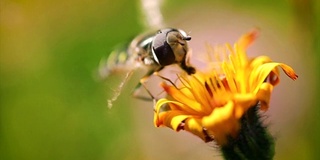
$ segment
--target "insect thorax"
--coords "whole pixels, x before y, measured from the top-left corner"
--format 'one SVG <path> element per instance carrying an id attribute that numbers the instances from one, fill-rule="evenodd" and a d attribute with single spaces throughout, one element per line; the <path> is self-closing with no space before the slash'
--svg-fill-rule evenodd
<path id="1" fill-rule="evenodd" d="M 133 60 L 147 66 L 158 66 L 157 61 L 156 63 L 152 54 L 151 47 L 153 39 L 155 34 L 153 33 L 146 33 L 138 36 L 134 39 L 132 41 L 128 49 L 128 53 Z"/>

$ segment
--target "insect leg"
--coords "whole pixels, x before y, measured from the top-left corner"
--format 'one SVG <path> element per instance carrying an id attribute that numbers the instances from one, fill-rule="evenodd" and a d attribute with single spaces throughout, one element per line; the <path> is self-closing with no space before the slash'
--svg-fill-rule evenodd
<path id="1" fill-rule="evenodd" d="M 147 101 L 151 101 L 155 100 L 155 98 L 147 88 L 145 85 L 145 83 L 151 75 L 157 71 L 159 71 L 163 69 L 165 67 L 160 67 L 157 69 L 153 69 L 149 70 L 145 76 L 141 78 L 139 82 L 135 88 L 134 89 L 132 93 L 132 96 L 138 99 L 144 100 Z M 142 86 L 144 87 L 150 96 L 151 97 L 147 97 L 139 95 L 140 90 Z"/>
<path id="2" fill-rule="evenodd" d="M 188 74 L 189 75 L 194 74 L 196 71 L 194 67 L 188 66 L 184 64 L 186 63 L 182 63 L 181 66 L 181 68 L 187 72 Z"/>
<path id="3" fill-rule="evenodd" d="M 180 67 L 185 71 L 189 74 L 188 75 L 194 74 L 196 71 L 196 69 L 194 67 L 190 66 L 188 66 L 186 60 L 187 62 L 186 56 L 184 60 L 184 61 L 181 62 Z"/>
<path id="4" fill-rule="evenodd" d="M 151 101 L 153 100 L 153 96 L 151 95 L 150 91 L 146 89 L 148 93 L 151 97 L 152 98 L 148 97 L 147 97 L 139 95 L 139 93 L 141 89 L 142 85 L 145 89 L 147 87 L 144 84 L 147 80 L 154 72 L 154 70 L 150 70 L 145 76 L 141 78 L 139 82 L 134 89 L 132 93 L 132 96 L 138 99 L 144 100 L 147 101 Z"/>

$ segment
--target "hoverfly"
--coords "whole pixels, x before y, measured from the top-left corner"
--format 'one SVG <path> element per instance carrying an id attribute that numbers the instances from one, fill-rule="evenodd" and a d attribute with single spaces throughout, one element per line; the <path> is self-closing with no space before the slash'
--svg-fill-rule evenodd
<path id="1" fill-rule="evenodd" d="M 113 101 L 115 101 L 120 94 L 122 88 L 126 81 L 128 80 L 135 69 L 140 67 L 144 67 L 148 69 L 148 71 L 144 77 L 142 77 L 139 83 L 135 88 L 134 92 L 140 88 L 143 84 L 144 80 L 148 78 L 152 74 L 161 70 L 168 65 L 177 64 L 181 67 L 180 68 L 190 75 L 196 72 L 195 68 L 188 64 L 188 59 L 187 54 L 189 50 L 188 46 L 188 42 L 191 38 L 186 32 L 180 29 L 170 28 L 166 28 L 164 29 L 160 29 L 158 32 L 146 33 L 139 35 L 131 41 L 131 43 L 123 50 L 116 50 L 108 57 L 107 61 L 101 63 L 100 65 L 99 72 L 101 77 L 106 77 L 114 72 L 118 70 L 127 70 L 126 76 L 119 86 L 114 95 L 112 99 L 108 100 L 109 107 L 111 107 Z M 149 91 L 148 92 L 152 98 L 153 98 Z"/>

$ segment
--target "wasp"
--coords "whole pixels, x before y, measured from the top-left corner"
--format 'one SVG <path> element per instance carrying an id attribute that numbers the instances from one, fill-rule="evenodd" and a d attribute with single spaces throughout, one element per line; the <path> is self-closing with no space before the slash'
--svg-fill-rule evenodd
<path id="1" fill-rule="evenodd" d="M 188 64 L 188 42 L 192 38 L 186 32 L 180 29 L 170 28 L 159 29 L 157 32 L 149 32 L 141 34 L 134 38 L 125 49 L 120 49 L 116 50 L 109 55 L 107 61 L 102 61 L 99 71 L 101 77 L 106 77 L 115 72 L 119 70 L 128 70 L 126 76 L 119 86 L 114 95 L 112 99 L 108 100 L 108 105 L 111 106 L 113 101 L 115 101 L 120 94 L 122 88 L 124 84 L 130 77 L 133 71 L 137 68 L 144 67 L 148 69 L 148 71 L 145 76 L 141 78 L 139 84 L 135 87 L 134 92 L 139 89 L 145 80 L 150 76 L 156 72 L 158 72 L 167 66 L 174 64 L 176 64 L 189 75 L 193 74 L 197 71 L 195 68 Z M 152 96 L 149 91 L 147 92 Z M 133 94 L 134 96 L 137 94 Z"/>

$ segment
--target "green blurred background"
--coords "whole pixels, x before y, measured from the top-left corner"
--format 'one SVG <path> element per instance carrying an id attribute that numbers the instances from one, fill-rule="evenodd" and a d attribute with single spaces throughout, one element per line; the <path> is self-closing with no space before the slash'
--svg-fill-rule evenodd
<path id="1" fill-rule="evenodd" d="M 12 0 L 1 0 L 0 5 L 0 68 L 0 160 L 44 159 L 61 160 L 82 160 L 124 159 L 131 160 L 140 159 L 144 160 L 181 159 L 222 159 L 211 144 L 205 144 L 187 133 L 176 133 L 168 129 L 152 127 L 152 103 L 144 102 L 131 98 L 129 93 L 138 81 L 140 76 L 134 76 L 132 80 L 126 87 L 124 92 L 111 110 L 106 107 L 106 97 L 111 95 L 110 87 L 121 78 L 109 79 L 108 85 L 95 80 L 94 74 L 102 57 L 107 56 L 117 44 L 121 43 L 144 30 L 139 1 L 121 0 L 58 0 L 52 1 L 30 0 L 26 1 Z M 316 81 L 319 77 L 320 2 L 316 0 L 243 1 L 227 0 L 223 2 L 204 0 L 195 1 L 177 0 L 163 3 L 162 10 L 167 24 L 190 31 L 193 38 L 191 45 L 194 53 L 203 49 L 205 42 L 215 43 L 228 41 L 233 42 L 242 34 L 254 27 L 258 26 L 262 33 L 256 45 L 251 51 L 271 56 L 274 60 L 287 63 L 295 69 L 300 77 L 295 83 L 283 75 L 283 83 L 276 89 L 271 108 L 268 112 L 270 128 L 277 139 L 276 159 L 319 159 L 320 136 L 320 123 L 317 119 L 320 115 L 319 86 Z"/>

